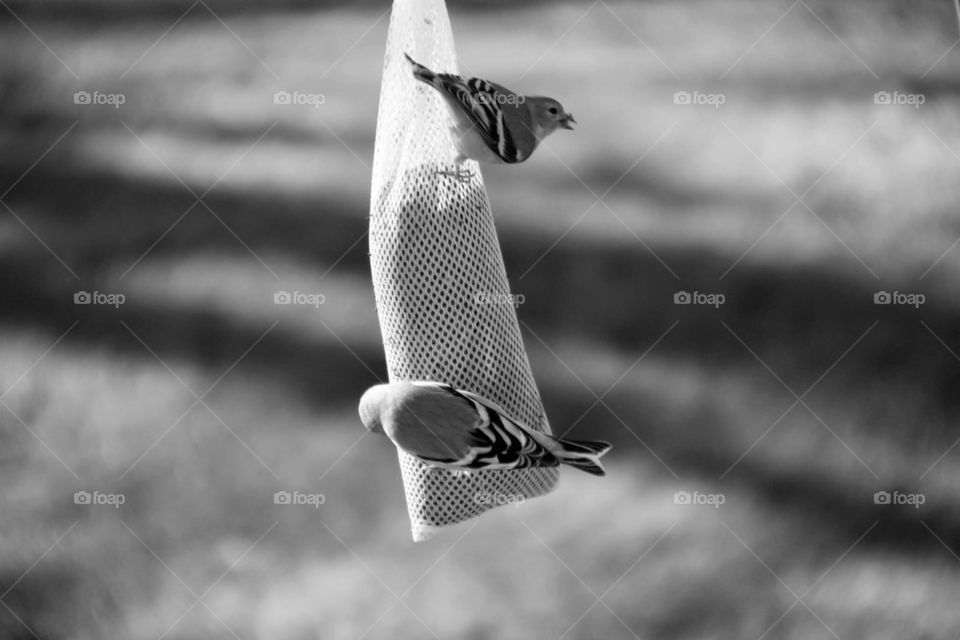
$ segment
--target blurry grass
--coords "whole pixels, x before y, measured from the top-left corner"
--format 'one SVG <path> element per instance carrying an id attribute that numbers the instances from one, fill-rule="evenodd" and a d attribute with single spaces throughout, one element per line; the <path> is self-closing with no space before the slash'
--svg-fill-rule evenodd
<path id="1" fill-rule="evenodd" d="M 3 199 L 78 275 L 76 281 L 12 215 L 2 218 L 2 295 L 9 309 L 0 332 L 0 473 L 5 484 L 0 510 L 0 636 L 53 638 L 234 637 L 218 617 L 241 638 L 426 637 L 510 637 L 803 638 L 838 637 L 956 637 L 960 525 L 955 443 L 960 364 L 943 345 L 958 351 L 956 216 L 960 138 L 955 54 L 937 60 L 954 42 L 948 3 L 809 3 L 867 67 L 799 4 L 721 80 L 717 79 L 790 3 L 647 3 L 562 4 L 488 12 L 457 9 L 452 17 L 463 69 L 529 92 L 553 94 L 579 118 L 578 132 L 557 134 L 528 164 L 484 169 L 514 288 L 528 299 L 518 312 L 554 429 L 614 440 L 608 479 L 567 473 L 553 496 L 497 510 L 426 545 L 411 546 L 393 447 L 363 433 L 355 417 L 355 398 L 384 371 L 364 249 L 369 175 L 386 20 L 380 7 L 225 12 L 225 21 L 257 56 L 200 7 L 135 63 L 179 13 L 158 1 L 153 16 L 82 27 L 12 5 L 81 78 L 78 82 L 14 19 L 1 24 L 0 185 L 6 191 L 76 118 L 81 123 Z M 878 289 L 925 292 L 929 302 L 919 310 L 873 306 Z M 75 90 L 125 91 L 129 101 L 119 110 L 73 105 Z M 725 292 L 722 309 L 674 307 L 671 296 L 678 289 Z M 126 292 L 121 309 L 73 307 L 74 290 Z M 919 109 L 874 105 L 876 90 L 923 91 L 929 101 Z M 898 489 L 927 496 L 922 509 L 874 506 L 873 491 Z M 723 91 L 722 109 L 674 105 L 676 90 Z M 278 489 L 324 493 L 320 509 L 274 506 Z M 324 93 L 321 109 L 275 106 L 278 89 Z M 273 307 L 277 290 L 324 293 L 323 307 Z M 122 508 L 74 506 L 77 489 L 125 494 Z M 724 493 L 721 509 L 674 505 L 679 490 Z M 816 382 L 804 406 L 790 404 Z M 839 362 L 842 355 L 876 321 L 880 322 Z M 804 201 L 768 229 L 810 187 Z"/>

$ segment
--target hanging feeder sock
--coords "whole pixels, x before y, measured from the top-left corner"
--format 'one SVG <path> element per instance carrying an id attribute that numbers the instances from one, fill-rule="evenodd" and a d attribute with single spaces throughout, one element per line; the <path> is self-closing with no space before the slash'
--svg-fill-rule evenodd
<path id="1" fill-rule="evenodd" d="M 464 165 L 474 176 L 466 182 L 444 175 L 456 170 L 451 117 L 439 94 L 415 80 L 405 53 L 434 69 L 456 74 L 456 58 L 448 15 L 443 0 L 395 0 L 389 29 L 379 108 L 373 169 L 369 242 L 373 282 L 390 381 L 436 380 L 490 399 L 528 426 L 549 433 L 540 397 L 525 352 L 488 199 L 477 163 L 468 160 Z M 559 473 L 556 467 L 505 471 L 487 470 L 467 473 L 427 466 L 402 450 L 398 453 L 414 541 L 424 540 L 440 529 L 475 517 L 497 505 L 543 495 L 555 489 Z"/>

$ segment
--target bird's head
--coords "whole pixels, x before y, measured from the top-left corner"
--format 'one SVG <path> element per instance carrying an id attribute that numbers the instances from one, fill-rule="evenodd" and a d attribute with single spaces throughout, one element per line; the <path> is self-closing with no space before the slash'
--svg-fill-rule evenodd
<path id="1" fill-rule="evenodd" d="M 383 384 L 379 384 L 368 389 L 361 398 L 359 405 L 359 414 L 362 422 L 367 429 L 375 433 L 383 433 L 383 426 L 381 420 L 381 408 L 388 390 L 389 385 Z"/>
<path id="2" fill-rule="evenodd" d="M 537 135 L 541 139 L 560 128 L 572 130 L 576 121 L 572 115 L 566 112 L 561 104 L 552 98 L 542 97 L 529 97 L 532 105 L 534 123 L 539 130 Z"/>

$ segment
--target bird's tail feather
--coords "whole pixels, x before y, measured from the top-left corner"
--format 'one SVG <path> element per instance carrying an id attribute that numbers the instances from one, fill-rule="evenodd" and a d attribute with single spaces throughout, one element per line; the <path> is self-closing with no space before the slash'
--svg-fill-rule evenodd
<path id="1" fill-rule="evenodd" d="M 560 439 L 556 441 L 562 446 L 562 450 L 554 453 L 560 462 L 574 467 L 594 475 L 605 476 L 605 471 L 599 459 L 613 447 L 610 443 L 603 441 L 581 441 Z"/>
<path id="2" fill-rule="evenodd" d="M 432 83 L 436 77 L 436 74 L 428 68 L 418 63 L 405 53 L 404 55 L 413 67 L 413 73 L 414 77 L 421 81 L 428 83 Z"/>

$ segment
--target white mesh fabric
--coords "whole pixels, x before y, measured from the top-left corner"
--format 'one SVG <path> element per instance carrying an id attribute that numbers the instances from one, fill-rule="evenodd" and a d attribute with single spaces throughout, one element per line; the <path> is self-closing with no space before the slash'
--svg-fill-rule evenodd
<path id="1" fill-rule="evenodd" d="M 373 169 L 369 242 L 374 289 L 390 380 L 427 380 L 444 382 L 491 399 L 520 421 L 550 432 L 524 349 L 514 307 L 508 303 L 509 287 L 489 202 L 478 167 L 472 161 L 463 165 L 477 175 L 468 185 L 435 172 L 453 169 L 454 146 L 448 130 L 453 123 L 439 93 L 414 79 L 404 53 L 436 71 L 457 73 L 452 33 L 443 0 L 395 0 L 389 30 L 379 109 Z M 460 473 L 428 467 L 398 449 L 414 541 L 425 540 L 438 529 L 473 518 L 506 499 L 530 498 L 548 493 L 557 485 L 558 468 Z"/>

